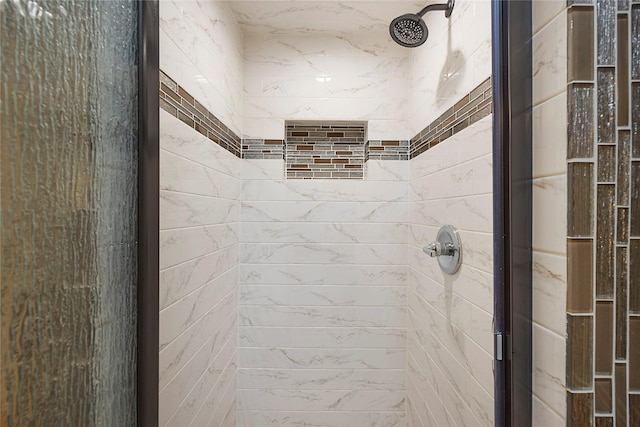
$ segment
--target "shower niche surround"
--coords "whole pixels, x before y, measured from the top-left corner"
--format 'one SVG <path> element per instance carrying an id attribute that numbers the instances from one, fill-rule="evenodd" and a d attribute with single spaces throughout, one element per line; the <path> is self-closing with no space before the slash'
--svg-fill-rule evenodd
<path id="1" fill-rule="evenodd" d="M 490 89 L 489 5 L 459 2 L 451 19 L 429 21 L 430 37 L 422 52 L 410 54 L 383 36 L 328 34 L 255 34 L 225 2 L 161 2 L 161 67 L 166 79 L 161 98 L 161 344 L 160 425 L 256 426 L 310 424 L 369 426 L 492 425 L 491 245 L 491 107 L 484 94 Z M 355 176 L 294 178 L 287 173 L 289 123 L 311 122 L 359 123 L 358 140 L 349 150 L 316 150 L 347 157 Z M 421 249 L 445 222 L 454 224 L 471 247 L 459 272 L 447 280 Z M 463 68 L 451 68 L 446 40 L 451 35 Z M 441 58 L 440 66 L 433 66 L 433 57 Z"/>

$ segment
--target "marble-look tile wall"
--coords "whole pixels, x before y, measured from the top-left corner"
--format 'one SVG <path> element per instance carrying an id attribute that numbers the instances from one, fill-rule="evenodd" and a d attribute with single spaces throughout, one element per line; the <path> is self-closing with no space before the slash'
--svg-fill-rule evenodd
<path id="1" fill-rule="evenodd" d="M 493 311 L 492 166 L 492 118 L 488 116 L 410 161 L 409 193 L 408 296 L 408 364 L 407 369 L 408 425 L 417 427 L 440 426 L 493 426 L 493 338 L 492 315 Z M 421 249 L 435 239 L 439 226 L 450 224 L 459 230 L 463 248 L 463 263 L 458 273 L 452 276 L 443 273 L 435 260 L 425 254 Z"/>
<path id="2" fill-rule="evenodd" d="M 532 118 L 533 148 L 533 353 L 533 426 L 561 427 L 566 425 L 565 366 L 566 344 L 566 303 L 567 279 L 566 256 L 567 170 L 566 157 L 567 135 L 566 86 L 567 64 L 567 17 L 565 0 L 534 0 L 532 4 L 533 20 L 533 114 Z"/>
<path id="3" fill-rule="evenodd" d="M 408 50 L 395 44 L 386 33 L 350 35 L 300 34 L 294 35 L 247 35 L 244 40 L 244 138 L 284 139 L 284 120 L 368 120 L 368 138 L 375 140 L 407 140 L 410 136 L 406 126 L 406 96 L 408 92 Z"/>
<path id="4" fill-rule="evenodd" d="M 159 426 L 210 425 L 222 426 L 231 425 L 228 417 L 235 416 L 234 406 L 236 393 L 237 311 L 237 292 L 239 253 L 240 174 L 241 160 L 165 111 L 160 110 L 161 171 L 160 214 L 160 368 Z"/>
<path id="5" fill-rule="evenodd" d="M 410 138 L 415 135 L 491 75 L 491 2 L 484 0 L 457 0 L 451 17 L 447 20 L 442 12 L 427 13 L 424 18 L 429 30 L 429 38 L 420 48 L 410 49 L 409 70 L 410 86 L 407 109 Z"/>
<path id="6" fill-rule="evenodd" d="M 164 0 L 160 2 L 160 68 L 202 104 L 237 135 L 242 136 L 242 97 L 243 49 L 242 34 L 228 5 L 222 1 L 192 0 L 188 1 L 174 0 Z"/>
<path id="7" fill-rule="evenodd" d="M 406 311 L 407 161 L 369 160 L 365 180 L 284 180 L 282 160 L 245 160 L 243 164 L 241 223 L 241 257 L 239 283 L 238 426 L 251 427 L 267 425 L 316 425 L 403 426 L 405 417 Z"/>
<path id="8" fill-rule="evenodd" d="M 240 185 L 241 160 L 233 154 L 203 135 L 196 125 L 190 127 L 166 111 L 160 110 L 161 179 L 160 226 L 160 367 L 159 426 L 235 426 L 236 411 L 238 294 Z M 160 68 L 198 102 L 198 113 L 207 110 L 207 117 L 213 117 L 237 135 L 241 134 L 241 109 L 242 41 L 241 34 L 225 2 L 195 1 L 161 1 L 160 6 Z"/>

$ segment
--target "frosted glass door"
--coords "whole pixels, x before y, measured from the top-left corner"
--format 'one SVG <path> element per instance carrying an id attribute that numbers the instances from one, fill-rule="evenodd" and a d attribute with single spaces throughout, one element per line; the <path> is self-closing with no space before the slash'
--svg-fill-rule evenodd
<path id="1" fill-rule="evenodd" d="M 0 139 L 1 305 L 0 426 L 135 426 L 136 331 L 137 79 L 137 2 L 121 0 L 0 0 Z"/>

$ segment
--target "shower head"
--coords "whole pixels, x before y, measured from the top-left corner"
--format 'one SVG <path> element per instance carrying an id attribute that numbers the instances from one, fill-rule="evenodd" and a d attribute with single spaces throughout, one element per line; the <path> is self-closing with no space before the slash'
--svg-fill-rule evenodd
<path id="1" fill-rule="evenodd" d="M 438 4 L 428 5 L 416 14 L 406 14 L 398 17 L 393 20 L 390 25 L 389 30 L 391 36 L 394 41 L 404 47 L 416 47 L 422 45 L 428 37 L 428 30 L 422 16 L 429 11 L 439 10 L 444 11 L 447 18 L 451 15 L 454 5 L 454 0 L 448 0 L 446 4 Z"/>

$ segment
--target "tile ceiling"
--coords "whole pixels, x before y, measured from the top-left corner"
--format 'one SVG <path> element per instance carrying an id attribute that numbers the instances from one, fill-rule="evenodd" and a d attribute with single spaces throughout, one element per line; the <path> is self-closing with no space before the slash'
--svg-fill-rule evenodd
<path id="1" fill-rule="evenodd" d="M 347 35 L 354 34 L 387 31 L 389 24 L 393 18 L 406 13 L 417 13 L 423 6 L 435 2 L 431 1 L 422 2 L 418 1 L 316 1 L 297 0 L 281 1 L 250 1 L 236 0 L 228 1 L 240 26 L 245 34 L 280 34 L 297 33 Z"/>

